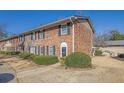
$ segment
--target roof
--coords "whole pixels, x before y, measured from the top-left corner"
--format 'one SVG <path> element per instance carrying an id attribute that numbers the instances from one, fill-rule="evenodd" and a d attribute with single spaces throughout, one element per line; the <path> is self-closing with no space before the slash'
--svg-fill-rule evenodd
<path id="1" fill-rule="evenodd" d="M 109 40 L 111 41 L 105 41 L 106 45 L 109 46 L 124 46 L 124 40 L 113 40 L 115 41 Z"/>
<path id="2" fill-rule="evenodd" d="M 71 20 L 74 21 L 79 19 L 79 20 L 83 19 L 81 20 L 88 20 L 89 24 L 92 29 L 93 33 L 95 32 L 89 17 L 75 16 L 72 16 L 58 20 L 54 22 L 49 23 L 45 25 L 43 25 L 41 26 L 30 30 L 22 33 L 18 35 L 9 37 L 5 39 L 0 40 L 0 41 L 7 40 L 13 38 L 15 38 L 21 35 L 24 35 L 29 34 L 33 32 L 39 31 L 40 30 L 49 28 L 60 24 L 63 22 L 71 22 Z"/>

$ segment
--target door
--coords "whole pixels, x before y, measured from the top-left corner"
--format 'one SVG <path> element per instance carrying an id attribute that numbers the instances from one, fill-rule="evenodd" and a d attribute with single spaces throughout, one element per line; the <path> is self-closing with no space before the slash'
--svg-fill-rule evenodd
<path id="1" fill-rule="evenodd" d="M 66 47 L 62 47 L 62 57 L 65 57 L 66 55 Z"/>
<path id="2" fill-rule="evenodd" d="M 60 50 L 60 54 L 61 52 L 60 56 L 63 57 L 67 56 L 67 52 L 68 54 L 67 49 L 67 43 L 66 42 L 62 42 L 60 47 L 61 49 Z"/>

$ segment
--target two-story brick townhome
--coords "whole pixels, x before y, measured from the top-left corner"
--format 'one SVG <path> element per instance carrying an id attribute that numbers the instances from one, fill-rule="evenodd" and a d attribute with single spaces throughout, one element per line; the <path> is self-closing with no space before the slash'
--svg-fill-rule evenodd
<path id="1" fill-rule="evenodd" d="M 94 30 L 93 29 L 92 25 L 89 19 L 90 18 L 78 16 L 72 16 L 67 18 L 66 18 L 53 22 L 31 30 L 23 33 L 17 36 L 16 36 L 3 40 L 0 41 L 0 45 L 2 46 L 2 43 L 5 43 L 5 40 L 7 42 L 11 40 L 11 41 L 16 40 L 15 43 L 17 44 L 11 44 L 14 46 L 14 50 L 17 51 L 22 51 L 28 52 L 39 55 L 56 55 L 60 57 L 63 57 L 68 55 L 73 52 L 83 52 L 90 55 L 92 50 L 93 42 L 92 44 Z"/>

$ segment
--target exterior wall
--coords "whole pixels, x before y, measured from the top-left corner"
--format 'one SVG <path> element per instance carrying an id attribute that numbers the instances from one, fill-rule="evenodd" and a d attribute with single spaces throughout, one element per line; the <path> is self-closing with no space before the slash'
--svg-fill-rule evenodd
<path id="1" fill-rule="evenodd" d="M 75 26 L 75 33 L 74 31 L 75 36 L 74 34 L 75 38 L 74 36 L 75 44 L 74 42 L 75 47 L 75 51 L 78 52 L 83 52 L 87 54 L 90 54 L 92 50 L 92 40 L 93 36 L 92 38 L 93 32 L 88 22 L 89 21 L 83 21 L 79 23 L 76 23 Z"/>
<path id="2" fill-rule="evenodd" d="M 31 35 L 26 35 L 25 37 L 25 41 L 26 39 L 24 46 L 25 44 L 25 48 L 26 50 L 29 46 L 27 45 L 34 46 L 50 46 L 54 45 L 55 47 L 55 51 L 56 49 L 55 54 L 55 55 L 60 56 L 60 46 L 62 42 L 66 42 L 68 47 L 68 53 L 69 55 L 72 51 L 72 26 L 70 29 L 70 34 L 68 35 L 63 35 L 59 36 L 58 33 L 58 29 L 59 31 L 58 27 L 54 27 L 52 28 L 46 29 L 45 32 L 45 38 L 43 39 L 38 39 L 38 33 L 36 33 L 36 40 L 31 40 Z"/>
<path id="3" fill-rule="evenodd" d="M 31 46 L 37 46 L 35 47 L 41 46 L 39 47 L 46 46 L 44 47 L 49 46 L 55 46 L 55 55 L 59 56 L 61 55 L 60 50 L 61 50 L 60 47 L 62 42 L 66 42 L 67 44 L 67 54 L 68 56 L 71 52 L 72 54 L 73 41 L 72 28 L 72 24 L 70 27 L 70 34 L 68 35 L 63 35 L 59 36 L 58 33 L 59 29 L 58 26 L 49 28 L 50 29 L 45 29 L 45 38 L 43 39 L 39 39 L 38 36 L 38 32 L 36 32 L 36 38 L 35 40 L 31 40 L 31 34 L 28 34 L 24 36 L 25 40 L 23 46 L 24 44 L 24 50 L 25 52 L 29 52 Z M 76 23 L 78 22 L 74 23 L 74 52 L 83 52 L 89 54 L 91 53 L 92 45 L 92 36 L 93 32 L 92 29 L 89 24 L 88 21 L 82 21 L 78 23 Z M 15 37 L 17 38 L 10 39 L 12 45 L 11 47 L 16 50 L 18 49 L 18 46 L 20 42 L 19 41 L 19 37 Z M 5 43 L 7 42 L 5 41 L 4 41 L 0 43 L 0 45 Z M 63 24 L 65 24 L 64 22 Z M 46 51 L 46 47 L 45 50 Z M 46 52 L 44 53 L 46 54 Z"/>

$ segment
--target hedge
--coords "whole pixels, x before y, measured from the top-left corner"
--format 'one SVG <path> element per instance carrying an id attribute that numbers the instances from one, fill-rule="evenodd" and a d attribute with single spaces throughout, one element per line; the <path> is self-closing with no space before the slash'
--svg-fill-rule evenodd
<path id="1" fill-rule="evenodd" d="M 21 53 L 18 51 L 0 51 L 0 54 L 9 55 L 19 55 Z"/>
<path id="2" fill-rule="evenodd" d="M 58 57 L 56 56 L 35 56 L 33 59 L 33 60 L 36 64 L 45 65 L 49 65 L 54 64 L 58 62 Z"/>
<path id="3" fill-rule="evenodd" d="M 65 64 L 68 68 L 69 67 L 82 68 L 91 67 L 91 60 L 90 56 L 84 53 L 78 52 L 76 52 L 71 54 L 65 58 Z"/>
<path id="4" fill-rule="evenodd" d="M 24 52 L 23 52 L 19 54 L 19 57 L 25 59 L 34 59 L 32 58 L 36 55 L 30 53 Z"/>

